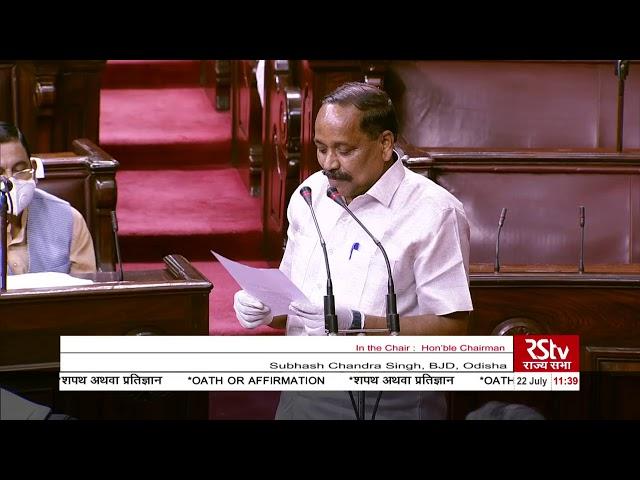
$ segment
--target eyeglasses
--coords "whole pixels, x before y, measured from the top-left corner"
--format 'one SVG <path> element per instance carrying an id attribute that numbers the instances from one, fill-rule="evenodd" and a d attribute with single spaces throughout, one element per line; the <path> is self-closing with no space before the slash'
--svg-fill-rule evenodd
<path id="1" fill-rule="evenodd" d="M 17 180 L 28 181 L 33 179 L 34 175 L 34 169 L 32 168 L 28 168 L 30 169 L 25 169 L 20 171 L 14 172 L 9 176 Z"/>

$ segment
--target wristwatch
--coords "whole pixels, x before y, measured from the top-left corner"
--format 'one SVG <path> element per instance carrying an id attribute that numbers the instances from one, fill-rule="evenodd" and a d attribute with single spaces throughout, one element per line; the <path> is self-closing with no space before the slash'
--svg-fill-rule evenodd
<path id="1" fill-rule="evenodd" d="M 352 322 L 350 328 L 352 330 L 356 330 L 361 329 L 363 328 L 364 320 L 364 316 L 361 312 L 356 310 L 352 310 Z"/>

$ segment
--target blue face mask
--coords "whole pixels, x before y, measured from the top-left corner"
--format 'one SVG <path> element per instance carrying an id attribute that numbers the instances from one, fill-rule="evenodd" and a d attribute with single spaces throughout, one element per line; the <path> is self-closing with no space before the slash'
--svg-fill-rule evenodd
<path id="1" fill-rule="evenodd" d="M 8 214 L 18 216 L 31 202 L 33 198 L 36 185 L 35 180 L 20 180 L 12 177 L 10 179 L 13 184 L 13 187 L 9 193 Z"/>

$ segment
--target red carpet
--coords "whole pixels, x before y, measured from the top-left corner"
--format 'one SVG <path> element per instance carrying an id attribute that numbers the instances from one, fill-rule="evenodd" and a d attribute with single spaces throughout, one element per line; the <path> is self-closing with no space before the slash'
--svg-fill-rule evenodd
<path id="1" fill-rule="evenodd" d="M 118 214 L 123 258 L 127 261 L 155 261 L 170 253 L 182 254 L 190 260 L 211 260 L 211 249 L 231 258 L 254 260 L 263 258 L 261 248 L 262 236 L 260 200 L 248 194 L 235 168 L 221 167 L 216 169 L 135 171 L 122 170 L 117 173 L 118 192 Z"/>
<path id="2" fill-rule="evenodd" d="M 209 334 L 214 335 L 276 335 L 281 333 L 268 327 L 248 331 L 239 325 L 232 307 L 234 293 L 240 288 L 208 251 L 213 249 L 230 258 L 252 266 L 265 267 L 261 250 L 262 236 L 260 201 L 250 196 L 236 170 L 230 166 L 231 136 L 231 112 L 217 112 L 199 84 L 200 61 L 109 61 L 105 70 L 101 93 L 100 146 L 121 163 L 117 174 L 119 233 L 125 271 L 162 268 L 161 257 L 171 253 L 184 255 L 214 286 L 209 299 Z M 213 392 L 210 397 L 210 419 L 273 419 L 280 392 Z"/>
<path id="3" fill-rule="evenodd" d="M 229 112 L 217 112 L 201 87 L 193 88 L 163 89 L 101 89 L 100 145 L 121 163 L 121 168 L 132 169 L 182 168 L 186 166 L 207 166 L 229 163 L 231 151 L 231 116 Z"/>

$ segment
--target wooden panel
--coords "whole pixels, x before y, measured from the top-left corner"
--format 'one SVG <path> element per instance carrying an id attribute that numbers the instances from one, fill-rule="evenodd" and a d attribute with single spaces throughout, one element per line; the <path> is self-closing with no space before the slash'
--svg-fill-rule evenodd
<path id="1" fill-rule="evenodd" d="M 284 238 L 287 226 L 286 211 L 289 199 L 298 183 L 299 177 L 300 131 L 300 91 L 295 85 L 295 73 L 290 62 L 285 60 L 270 60 L 265 63 L 265 102 L 263 146 L 263 162 L 264 170 L 262 186 L 263 194 L 263 224 L 267 259 L 281 259 L 284 247 Z"/>
<path id="2" fill-rule="evenodd" d="M 73 145 L 73 141 L 78 138 L 86 138 L 98 144 L 99 138 L 100 92 L 100 80 L 103 64 L 94 62 L 75 62 L 71 65 L 66 64 L 64 68 L 58 72 L 57 83 L 56 101 L 53 114 L 54 120 L 50 147 L 51 151 L 57 151 L 65 149 Z"/>
<path id="3" fill-rule="evenodd" d="M 165 257 L 165 270 L 125 272 L 124 282 L 113 281 L 116 276 L 112 273 L 87 274 L 82 276 L 99 282 L 89 286 L 10 291 L 0 296 L 0 375 L 0 383 L 6 388 L 37 402 L 51 406 L 55 412 L 64 413 L 83 419 L 154 419 L 207 418 L 207 392 L 173 392 L 169 393 L 127 392 L 58 392 L 59 363 L 59 335 L 130 335 L 149 334 L 172 335 L 208 335 L 208 297 L 213 285 L 181 256 Z"/>
<path id="4" fill-rule="evenodd" d="M 614 373 L 633 373 L 640 374 L 640 346 L 637 348 L 611 347 L 600 347 L 588 346 L 585 350 L 583 362 L 587 369 L 591 371 Z"/>
<path id="5" fill-rule="evenodd" d="M 475 335 L 505 335 L 537 333 L 579 334 L 583 353 L 581 357 L 581 392 L 539 393 L 456 393 L 451 395 L 451 417 L 460 418 L 489 400 L 521 403 L 538 408 L 547 418 L 560 419 L 640 419 L 639 384 L 640 321 L 639 310 L 640 266 L 637 261 L 638 195 L 634 188 L 640 176 L 640 158 L 635 151 L 620 154 L 598 150 L 510 150 L 458 148 L 426 149 L 412 147 L 410 151 L 418 157 L 406 159 L 410 168 L 430 178 L 452 192 L 463 204 L 471 225 L 471 289 L 474 309 L 469 333 Z M 578 205 L 586 205 L 585 252 L 585 273 L 577 274 L 580 239 Z M 501 272 L 493 273 L 498 220 L 502 207 L 508 207 L 508 211 L 501 238 Z"/>
<path id="6" fill-rule="evenodd" d="M 0 63 L 0 120 L 15 123 L 14 87 L 13 82 L 15 65 L 10 63 Z"/>
<path id="7" fill-rule="evenodd" d="M 202 60 L 201 65 L 200 84 L 204 89 L 207 96 L 216 110 L 221 111 L 229 110 L 231 101 L 230 92 L 232 73 L 232 60 Z"/>
<path id="8" fill-rule="evenodd" d="M 0 64 L 0 118 L 18 125 L 27 138 L 32 152 L 71 151 L 73 141 L 77 138 L 86 138 L 97 144 L 99 139 L 100 80 L 105 61 L 55 60 L 46 61 L 20 61 Z"/>
<path id="9" fill-rule="evenodd" d="M 543 333 L 569 334 L 580 333 L 581 345 L 585 348 L 592 346 L 640 346 L 640 317 L 636 314 L 640 309 L 638 290 L 640 286 L 640 276 L 615 274 L 586 274 L 510 274 L 484 275 L 472 274 L 471 281 L 474 310 L 470 334 L 525 334 L 535 331 Z M 583 370 L 591 366 L 583 363 Z"/>
<path id="10" fill-rule="evenodd" d="M 415 171 L 427 176 L 454 194 L 463 204 L 471 226 L 471 263 L 494 263 L 498 221 L 502 208 L 507 208 L 507 215 L 500 237 L 500 263 L 523 264 L 575 264 L 577 269 L 580 253 L 581 239 L 579 225 L 579 206 L 585 206 L 585 229 L 584 258 L 586 264 L 637 262 L 640 257 L 636 232 L 640 221 L 638 194 L 634 187 L 640 178 L 640 155 L 630 152 L 620 154 L 598 151 L 474 150 L 472 149 L 415 149 L 411 152 L 423 157 L 407 159 L 406 164 Z"/>
<path id="11" fill-rule="evenodd" d="M 400 129 L 407 144 L 425 147 L 525 148 L 615 148 L 617 121 L 617 94 L 618 78 L 615 74 L 615 61 L 587 61 L 400 61 L 391 63 L 386 86 L 399 112 L 401 123 Z M 635 65 L 631 65 L 625 86 L 624 121 L 624 147 L 637 148 L 640 137 L 640 105 L 637 100 L 640 93 L 640 75 L 633 75 Z"/>
<path id="12" fill-rule="evenodd" d="M 629 61 L 629 72 L 625 81 L 624 92 L 624 115 L 622 127 L 623 139 L 623 149 L 640 149 L 640 62 L 636 61 Z"/>
<path id="13" fill-rule="evenodd" d="M 221 111 L 229 110 L 230 106 L 230 94 L 231 72 L 231 61 L 227 60 L 215 60 L 215 67 L 216 101 L 215 106 L 216 110 Z"/>
<path id="14" fill-rule="evenodd" d="M 638 290 L 640 286 L 640 265 L 635 264 L 628 274 L 608 274 L 587 272 L 583 274 L 549 273 L 471 274 L 471 290 L 474 307 L 469 334 L 473 335 L 542 333 L 579 334 L 581 346 L 581 386 L 579 392 L 457 392 L 450 395 L 452 418 L 463 419 L 468 412 L 492 400 L 524 404 L 536 408 L 548 419 L 640 419 L 640 318 L 637 314 L 640 309 Z M 608 266 L 608 270 L 616 270 L 615 266 Z"/>
<path id="15" fill-rule="evenodd" d="M 590 392 L 594 399 L 590 413 L 591 418 L 604 419 L 623 420 L 631 418 L 638 419 L 640 415 L 630 415 L 629 412 L 637 412 L 640 396 L 640 345 L 634 348 L 610 347 L 587 347 L 584 356 L 584 362 L 589 369 L 599 373 L 593 375 Z"/>
<path id="16" fill-rule="evenodd" d="M 252 196 L 259 196 L 261 191 L 262 161 L 262 107 L 257 89 L 256 68 L 257 60 L 236 60 L 232 62 L 232 70 L 231 104 L 232 114 L 232 161 L 239 171 L 244 183 Z"/>

